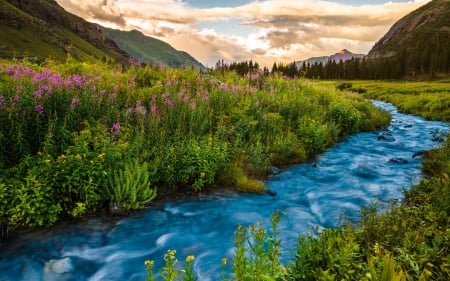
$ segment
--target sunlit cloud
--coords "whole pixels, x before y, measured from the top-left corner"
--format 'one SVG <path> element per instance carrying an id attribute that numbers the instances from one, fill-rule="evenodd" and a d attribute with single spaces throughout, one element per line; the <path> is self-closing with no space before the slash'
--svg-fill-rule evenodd
<path id="1" fill-rule="evenodd" d="M 295 1 L 275 0 L 255 1 L 236 7 L 198 8 L 179 0 L 56 0 L 65 9 L 90 21 L 114 28 L 126 30 L 136 29 L 147 35 L 166 41 L 177 49 L 186 51 L 205 64 L 211 66 L 218 60 L 235 61 L 253 59 L 264 65 L 271 65 L 275 61 L 290 61 L 302 59 L 312 56 L 320 56 L 332 54 L 343 47 L 359 53 L 367 53 L 376 41 L 384 35 L 392 24 L 411 11 L 425 4 L 428 0 L 419 0 L 401 3 L 388 2 L 384 4 L 355 6 L 326 1 L 315 1 L 311 0 Z M 213 28 L 207 28 L 208 24 L 218 23 L 237 22 L 229 26 L 224 25 L 222 29 L 228 29 L 227 34 L 222 33 Z M 244 27 L 251 32 L 243 33 L 239 30 Z"/>

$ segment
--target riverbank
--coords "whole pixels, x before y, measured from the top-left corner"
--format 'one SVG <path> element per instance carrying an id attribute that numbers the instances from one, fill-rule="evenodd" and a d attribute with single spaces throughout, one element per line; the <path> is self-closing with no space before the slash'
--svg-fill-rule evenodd
<path id="1" fill-rule="evenodd" d="M 388 114 L 375 108 L 364 98 L 329 87 L 318 86 L 313 82 L 301 79 L 287 79 L 255 70 L 251 75 L 240 76 L 233 72 L 213 72 L 206 74 L 189 69 L 165 69 L 158 66 L 136 66 L 125 70 L 111 65 L 92 65 L 70 61 L 65 64 L 41 66 L 29 64 L 0 65 L 1 96 L 0 102 L 0 225 L 7 229 L 49 226 L 60 220 L 69 220 L 102 211 L 106 206 L 110 211 L 119 213 L 139 209 L 159 198 L 199 192 L 217 186 L 234 187 L 240 192 L 265 193 L 264 184 L 259 180 L 271 172 L 270 167 L 299 163 L 327 149 L 343 137 L 359 131 L 369 131 L 386 125 L 389 120 Z"/>

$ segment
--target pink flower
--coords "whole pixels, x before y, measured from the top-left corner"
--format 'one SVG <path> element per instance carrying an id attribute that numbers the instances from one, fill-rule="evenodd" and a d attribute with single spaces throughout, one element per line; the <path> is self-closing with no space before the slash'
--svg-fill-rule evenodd
<path id="1" fill-rule="evenodd" d="M 79 103 L 80 99 L 77 97 L 76 97 L 72 99 L 71 104 L 71 108 L 74 109 Z"/>
<path id="2" fill-rule="evenodd" d="M 121 128 L 120 123 L 116 122 L 118 123 L 114 123 L 112 126 L 111 131 L 113 133 L 119 133 Z"/>
<path id="3" fill-rule="evenodd" d="M 41 104 L 39 104 L 35 106 L 35 111 L 41 116 L 45 115 L 44 114 L 44 106 Z"/>

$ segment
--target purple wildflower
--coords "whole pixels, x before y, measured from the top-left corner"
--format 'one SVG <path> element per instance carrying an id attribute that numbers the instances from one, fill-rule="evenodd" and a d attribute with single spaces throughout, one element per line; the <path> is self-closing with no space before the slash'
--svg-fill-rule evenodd
<path id="1" fill-rule="evenodd" d="M 17 95 L 15 96 L 11 98 L 10 97 L 10 102 L 15 104 L 17 105 L 19 103 L 20 99 L 21 98 Z"/>
<path id="2" fill-rule="evenodd" d="M 7 67 L 6 65 L 5 72 L 8 75 L 14 75 L 15 71 L 15 69 L 14 65 L 8 65 Z"/>
<path id="3" fill-rule="evenodd" d="M 41 116 L 45 115 L 44 114 L 44 106 L 41 104 L 39 104 L 35 106 L 35 111 Z"/>
<path id="4" fill-rule="evenodd" d="M 40 88 L 34 92 L 34 94 L 35 98 L 39 100 L 41 99 L 43 94 L 43 90 Z"/>
<path id="5" fill-rule="evenodd" d="M 71 108 L 73 109 L 79 104 L 80 100 L 78 97 L 76 97 L 72 99 L 71 104 Z"/>
<path id="6" fill-rule="evenodd" d="M 151 107 L 151 111 L 152 115 L 156 115 L 158 111 L 158 109 L 156 105 L 152 105 Z"/>
<path id="7" fill-rule="evenodd" d="M 195 109 L 197 105 L 197 104 L 195 101 L 190 104 L 190 105 L 192 109 Z"/>
<path id="8" fill-rule="evenodd" d="M 114 123 L 112 126 L 111 131 L 113 133 L 119 133 L 121 128 L 120 123 L 116 122 L 118 123 Z"/>

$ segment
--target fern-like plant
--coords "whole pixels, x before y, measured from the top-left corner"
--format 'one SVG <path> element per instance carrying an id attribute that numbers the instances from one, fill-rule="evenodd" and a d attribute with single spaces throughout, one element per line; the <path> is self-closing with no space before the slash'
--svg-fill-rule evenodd
<path id="1" fill-rule="evenodd" d="M 115 174 L 111 176 L 110 183 L 110 197 L 112 202 L 119 204 L 122 208 L 129 209 L 137 209 L 141 208 L 155 198 L 157 194 L 156 188 L 151 188 L 150 175 L 148 171 L 148 162 L 140 163 L 136 160 L 126 163 L 124 170 L 118 170 Z"/>

